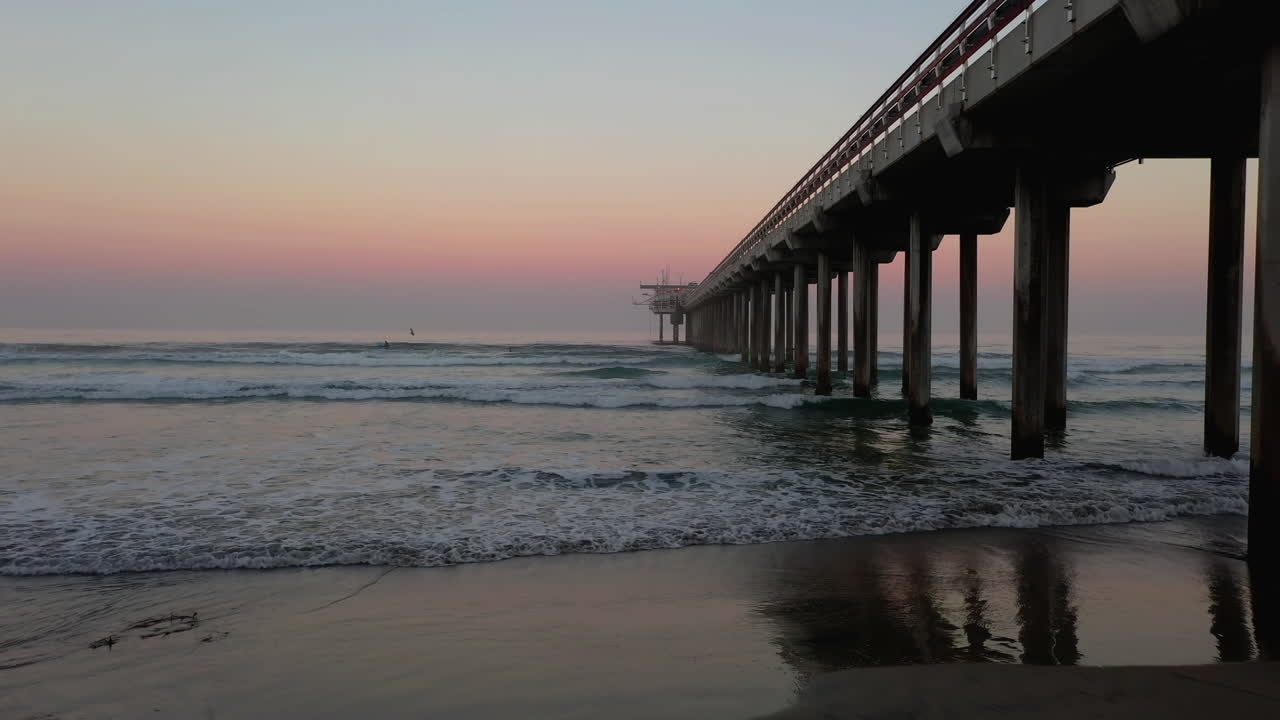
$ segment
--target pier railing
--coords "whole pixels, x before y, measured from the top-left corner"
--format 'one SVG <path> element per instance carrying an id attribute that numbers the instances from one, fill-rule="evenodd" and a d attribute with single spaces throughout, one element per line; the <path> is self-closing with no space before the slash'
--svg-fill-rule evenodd
<path id="1" fill-rule="evenodd" d="M 782 197 L 710 273 L 689 301 L 697 301 L 704 292 L 710 292 L 715 280 L 745 256 L 754 252 L 762 241 L 838 177 L 873 149 L 875 142 L 900 126 L 909 110 L 937 97 L 945 84 L 966 69 L 971 58 L 992 49 L 996 42 L 1010 32 L 1019 19 L 1026 24 L 1033 9 L 1044 4 L 1047 0 L 973 0 L 958 16 L 837 141 Z M 1065 9 L 1070 15 L 1072 2 L 1066 0 Z"/>

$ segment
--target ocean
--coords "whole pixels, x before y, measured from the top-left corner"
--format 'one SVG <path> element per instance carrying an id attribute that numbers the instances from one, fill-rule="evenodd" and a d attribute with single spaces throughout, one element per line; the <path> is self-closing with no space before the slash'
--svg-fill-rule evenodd
<path id="1" fill-rule="evenodd" d="M 400 336 L 386 349 L 381 336 L 118 333 L 3 331 L 0 339 L 0 575 L 114 574 L 141 571 L 358 565 L 429 567 L 518 557 L 848 537 L 974 527 L 1027 527 L 1156 521 L 1186 516 L 1247 513 L 1249 369 L 1243 373 L 1242 452 L 1233 460 L 1205 459 L 1200 451 L 1203 399 L 1203 338 L 1071 338 L 1068 430 L 1050 440 L 1044 461 L 1009 461 L 1010 348 L 1006 337 L 980 340 L 978 401 L 958 401 L 958 354 L 954 339 L 935 339 L 932 428 L 910 429 L 900 391 L 901 354 L 883 337 L 877 398 L 853 399 L 847 376 L 837 372 L 833 397 L 815 397 L 811 383 L 749 370 L 734 357 L 630 338 L 549 340 Z"/>

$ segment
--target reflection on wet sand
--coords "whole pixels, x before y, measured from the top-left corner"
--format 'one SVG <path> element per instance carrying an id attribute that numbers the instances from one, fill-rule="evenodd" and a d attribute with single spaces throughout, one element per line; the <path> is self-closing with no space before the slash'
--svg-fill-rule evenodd
<path id="1" fill-rule="evenodd" d="M 758 611 L 778 624 L 779 633 L 775 641 L 783 658 L 803 676 L 860 666 L 958 662 L 1008 662 L 1016 659 L 1016 642 L 1010 636 L 1005 619 L 993 618 L 988 589 L 1005 581 L 1007 573 L 987 568 L 989 558 L 946 554 L 924 544 L 890 539 L 868 544 L 834 543 L 822 553 L 801 552 L 787 561 L 805 566 L 802 573 L 788 572 L 788 584 L 774 588 L 776 595 L 759 604 Z M 1053 613 L 1030 611 L 1018 613 L 1025 618 L 1057 617 Z M 1019 594 L 1019 602 L 1037 602 L 1031 595 Z"/>
<path id="2" fill-rule="evenodd" d="M 1209 601 L 1210 631 L 1216 640 L 1218 659 L 1223 662 L 1246 661 L 1253 659 L 1254 649 L 1246 619 L 1244 601 L 1235 572 L 1220 558 L 1215 558 L 1208 566 L 1206 579 Z"/>
<path id="3" fill-rule="evenodd" d="M 1022 646 L 1021 662 L 1028 664 L 1059 665 L 1076 665 L 1080 660 L 1076 628 L 1078 614 L 1072 603 L 1070 569 L 1065 567 L 1063 556 L 1054 553 L 1049 545 L 1031 538 L 1017 553 L 1017 612 L 1020 629 L 1019 640 Z"/>

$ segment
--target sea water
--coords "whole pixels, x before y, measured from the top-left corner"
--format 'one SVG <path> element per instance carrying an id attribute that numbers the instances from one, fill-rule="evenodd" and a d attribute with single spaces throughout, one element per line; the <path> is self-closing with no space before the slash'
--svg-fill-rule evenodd
<path id="1" fill-rule="evenodd" d="M 270 336 L 229 333 L 196 336 L 5 331 L 0 337 L 0 575 L 23 575 L 363 564 L 424 567 L 546 554 L 628 551 L 716 543 L 753 543 L 984 526 L 1022 527 L 1147 521 L 1247 511 L 1248 366 L 1243 374 L 1242 450 L 1235 460 L 1206 459 L 1201 454 L 1204 360 L 1201 338 L 1071 338 L 1068 429 L 1049 438 L 1044 460 L 1009 461 L 1011 355 L 1007 338 L 981 338 L 978 401 L 958 401 L 958 347 L 939 337 L 933 353 L 933 426 L 910 429 L 901 392 L 901 354 L 884 338 L 875 398 L 854 399 L 845 373 L 836 373 L 832 397 L 816 397 L 811 382 L 750 370 L 736 357 L 640 340 L 404 337 L 384 348 L 380 337 L 349 335 Z"/>

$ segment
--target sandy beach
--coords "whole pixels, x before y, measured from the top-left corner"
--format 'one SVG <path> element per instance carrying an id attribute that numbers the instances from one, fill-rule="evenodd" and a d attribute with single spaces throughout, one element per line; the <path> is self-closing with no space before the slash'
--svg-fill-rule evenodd
<path id="1" fill-rule="evenodd" d="M 534 558 L 427 569 L 365 567 L 0 578 L 0 715 L 13 718 L 230 717 L 744 718 L 785 711 L 838 673 L 871 666 L 952 663 L 1018 663 L 1091 666 L 1192 665 L 1274 658 L 1277 647 L 1265 588 L 1236 557 L 1245 526 L 1241 518 L 1224 516 L 1162 523 L 1017 530 L 963 530 L 838 540 Z M 110 636 L 116 642 L 91 650 L 90 643 Z M 197 615 L 193 623 L 167 615 Z M 155 617 L 162 623 L 129 629 Z"/>

